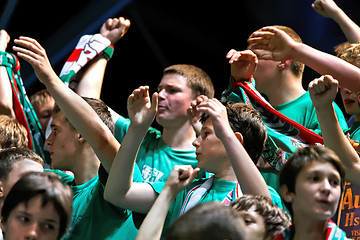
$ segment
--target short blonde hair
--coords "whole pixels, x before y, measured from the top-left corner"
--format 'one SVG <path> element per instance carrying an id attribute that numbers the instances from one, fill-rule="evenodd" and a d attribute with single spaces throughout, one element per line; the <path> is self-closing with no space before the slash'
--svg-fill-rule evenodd
<path id="1" fill-rule="evenodd" d="M 341 44 L 336 47 L 334 51 L 335 51 L 336 56 L 343 60 L 344 60 L 360 68 L 360 42 L 354 43 L 344 42 L 346 43 Z"/>
<path id="2" fill-rule="evenodd" d="M 0 146 L 1 148 L 22 147 L 27 147 L 28 145 L 28 134 L 26 128 L 15 119 L 10 117 L 6 115 L 0 115 Z"/>
<path id="3" fill-rule="evenodd" d="M 42 105 L 42 104 L 50 102 L 53 98 L 50 94 L 47 89 L 44 89 L 37 92 L 30 97 L 30 101 L 33 106 L 36 107 Z"/>

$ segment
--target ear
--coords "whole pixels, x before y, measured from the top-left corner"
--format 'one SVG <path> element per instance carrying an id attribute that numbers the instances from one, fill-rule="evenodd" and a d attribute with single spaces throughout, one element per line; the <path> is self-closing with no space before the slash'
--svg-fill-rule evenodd
<path id="1" fill-rule="evenodd" d="M 243 135 L 241 133 L 237 132 L 234 133 L 237 138 L 240 142 L 242 145 L 243 143 Z"/>
<path id="2" fill-rule="evenodd" d="M 79 143 L 81 143 L 81 144 L 86 142 L 85 138 L 79 133 L 77 137 Z"/>
<path id="3" fill-rule="evenodd" d="M 284 70 L 291 64 L 292 60 L 284 60 L 286 61 L 281 61 L 278 65 L 278 67 L 281 71 Z"/>
<path id="4" fill-rule="evenodd" d="M 4 185 L 3 181 L 0 181 L 0 200 L 1 202 L 4 198 Z"/>
<path id="5" fill-rule="evenodd" d="M 281 196 L 284 200 L 286 202 L 292 203 L 293 199 L 294 193 L 289 191 L 287 186 L 285 184 L 280 187 L 280 194 Z"/>

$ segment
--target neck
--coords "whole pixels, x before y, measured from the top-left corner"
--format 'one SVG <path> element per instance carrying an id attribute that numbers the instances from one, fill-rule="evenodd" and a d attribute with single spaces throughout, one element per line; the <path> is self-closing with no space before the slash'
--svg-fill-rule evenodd
<path id="1" fill-rule="evenodd" d="M 80 185 L 86 183 L 97 175 L 100 164 L 100 162 L 92 148 L 85 148 L 76 160 L 76 163 L 74 167 L 70 170 L 73 172 L 76 185 Z"/>
<path id="2" fill-rule="evenodd" d="M 308 218 L 304 218 L 301 222 L 296 220 L 298 219 L 294 218 L 295 229 L 295 233 L 294 240 L 302 240 L 300 239 L 314 240 L 325 239 L 326 235 L 327 221 L 325 220 L 312 220 Z"/>
<path id="3" fill-rule="evenodd" d="M 223 168 L 224 169 L 220 171 L 215 173 L 214 176 L 215 178 L 232 182 L 238 182 L 237 178 L 233 169 L 231 165 Z M 230 164 L 230 161 L 229 162 Z"/>
<path id="4" fill-rule="evenodd" d="M 360 115 L 356 114 L 354 116 L 354 121 L 359 122 L 360 122 Z"/>
<path id="5" fill-rule="evenodd" d="M 269 102 L 272 106 L 277 106 L 289 102 L 298 98 L 306 92 L 303 87 L 300 79 L 296 77 L 291 73 L 287 71 L 279 72 L 278 76 L 270 81 L 268 82 L 271 83 L 257 90 L 260 92 L 265 94 L 268 98 Z"/>
<path id="6" fill-rule="evenodd" d="M 192 144 L 196 137 L 195 131 L 193 129 L 189 121 L 187 121 L 181 125 L 177 127 L 164 127 L 163 129 L 162 138 L 165 143 L 170 147 L 176 150 L 182 150 L 184 151 L 189 150 L 193 150 L 195 149 L 193 145 Z"/>

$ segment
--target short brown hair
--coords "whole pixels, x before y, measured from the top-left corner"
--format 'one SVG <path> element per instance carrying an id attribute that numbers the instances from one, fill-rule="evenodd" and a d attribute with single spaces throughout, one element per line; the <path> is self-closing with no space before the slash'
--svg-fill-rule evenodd
<path id="1" fill-rule="evenodd" d="M 227 113 L 230 127 L 234 132 L 238 132 L 242 134 L 243 138 L 243 146 L 246 151 L 254 163 L 256 164 L 264 149 L 267 136 L 267 130 L 260 117 L 259 112 L 255 109 L 249 106 L 244 103 L 233 103 L 227 102 L 223 105 L 225 105 L 227 109 Z M 203 114 L 200 118 L 200 122 L 204 123 L 210 116 Z"/>
<path id="2" fill-rule="evenodd" d="M 60 221 L 59 224 L 59 228 L 58 239 L 60 239 L 66 232 L 71 220 L 72 214 L 72 192 L 69 186 L 62 184 L 59 176 L 51 172 L 32 172 L 24 175 L 12 188 L 5 199 L 2 211 L 3 222 L 6 222 L 11 212 L 18 204 L 23 203 L 27 204 L 33 197 L 41 196 L 42 203 L 42 207 L 45 207 L 48 203 L 52 203 L 59 216 Z"/>
<path id="3" fill-rule="evenodd" d="M 301 171 L 303 169 L 309 164 L 314 161 L 324 162 L 331 163 L 339 173 L 341 182 L 340 185 L 341 189 L 341 193 L 343 192 L 345 183 L 345 172 L 344 167 L 340 159 L 333 150 L 322 146 L 312 145 L 307 147 L 299 148 L 295 151 L 283 166 L 280 172 L 279 180 L 281 188 L 284 184 L 286 186 L 289 192 L 295 193 L 295 188 L 297 177 Z M 293 214 L 292 209 L 291 203 L 284 201 L 285 205 L 291 214 Z"/>
<path id="4" fill-rule="evenodd" d="M 5 181 L 7 180 L 10 173 L 13 169 L 16 163 L 25 160 L 23 159 L 28 159 L 43 165 L 44 162 L 42 158 L 36 153 L 34 151 L 24 147 L 18 147 L 16 148 L 12 148 L 4 149 L 0 151 L 0 180 Z"/>
<path id="5" fill-rule="evenodd" d="M 255 195 L 244 195 L 230 203 L 230 207 L 238 211 L 246 211 L 253 207 L 258 214 L 263 218 L 266 232 L 264 239 L 273 239 L 279 234 L 286 228 L 290 226 L 291 222 L 291 218 L 287 213 L 277 206 L 273 204 L 271 200 L 265 196 Z"/>
<path id="6" fill-rule="evenodd" d="M 0 147 L 2 148 L 19 147 L 27 147 L 28 145 L 28 134 L 26 128 L 21 124 L 14 118 L 12 118 L 6 115 L 0 115 Z"/>
<path id="7" fill-rule="evenodd" d="M 112 119 L 112 116 L 108 108 L 108 107 L 102 100 L 93 98 L 83 97 L 82 97 L 94 110 L 100 118 L 110 130 L 113 134 L 114 133 L 115 125 Z M 53 114 L 57 114 L 57 113 L 61 112 L 60 106 L 56 105 L 55 106 L 53 112 Z M 76 130 L 72 124 L 68 120 L 64 114 L 64 116 L 69 126 L 74 130 Z"/>
<path id="8" fill-rule="evenodd" d="M 214 87 L 210 77 L 209 76 L 205 71 L 195 66 L 187 64 L 177 64 L 168 67 L 164 69 L 163 75 L 170 74 L 177 74 L 182 76 L 186 78 L 188 87 L 191 89 L 194 98 L 195 98 L 200 95 L 204 95 L 210 98 L 214 98 Z"/>

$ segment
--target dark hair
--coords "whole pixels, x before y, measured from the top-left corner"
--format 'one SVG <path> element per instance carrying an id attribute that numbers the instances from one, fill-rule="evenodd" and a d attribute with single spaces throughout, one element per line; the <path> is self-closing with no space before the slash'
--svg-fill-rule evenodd
<path id="1" fill-rule="evenodd" d="M 237 240 L 246 239 L 243 220 L 238 212 L 233 209 L 218 202 L 208 202 L 206 203 L 198 204 L 183 215 L 182 215 L 174 221 L 165 233 L 165 239 L 170 240 L 180 240 L 184 239 L 191 240 L 215 240 L 220 239 Z"/>
<path id="2" fill-rule="evenodd" d="M 229 122 L 231 128 L 234 132 L 238 132 L 242 134 L 243 138 L 243 144 L 244 148 L 247 152 L 252 160 L 256 164 L 264 149 L 265 143 L 267 136 L 267 131 L 265 126 L 261 120 L 259 113 L 253 108 L 243 103 L 232 103 L 228 102 L 224 104 L 226 105 Z M 200 122 L 204 123 L 210 116 L 203 114 L 200 118 Z"/>
<path id="3" fill-rule="evenodd" d="M 182 76 L 186 79 L 188 88 L 189 87 L 190 88 L 194 98 L 198 97 L 196 96 L 204 95 L 210 98 L 214 98 L 214 87 L 210 77 L 209 76 L 206 72 L 199 68 L 195 66 L 187 64 L 177 64 L 168 67 L 164 69 L 163 75 L 170 74 L 176 74 Z"/>
<path id="4" fill-rule="evenodd" d="M 13 169 L 16 162 L 23 161 L 24 159 L 28 159 L 43 165 L 43 159 L 37 154 L 34 151 L 27 148 L 21 147 L 17 147 L 19 148 L 15 148 L 3 149 L 0 153 L 0 180 L 4 181 L 7 180 L 9 174 Z"/>
<path id="5" fill-rule="evenodd" d="M 264 221 L 265 229 L 266 231 L 264 239 L 273 239 L 279 234 L 286 228 L 290 226 L 291 222 L 290 216 L 280 208 L 272 203 L 272 200 L 264 196 L 258 195 L 244 195 L 230 203 L 230 207 L 238 211 L 247 211 L 254 206 L 256 212 L 261 216 Z"/>
<path id="6" fill-rule="evenodd" d="M 286 186 L 289 192 L 295 193 L 295 189 L 296 181 L 297 177 L 301 171 L 303 169 L 309 164 L 314 161 L 325 162 L 331 163 L 339 173 L 341 180 L 341 194 L 343 190 L 345 182 L 345 171 L 343 166 L 339 158 L 334 151 L 322 146 L 313 145 L 297 149 L 282 167 L 279 178 L 281 188 L 284 184 Z M 291 203 L 284 201 L 285 205 L 291 214 L 293 214 Z"/>
<path id="7" fill-rule="evenodd" d="M 2 221 L 6 222 L 12 210 L 21 203 L 25 203 L 26 206 L 29 201 L 35 197 L 40 196 L 42 197 L 42 207 L 45 207 L 49 203 L 53 203 L 54 207 L 59 215 L 60 222 L 58 238 L 59 240 L 64 235 L 70 223 L 72 214 L 72 192 L 69 186 L 63 185 L 60 180 L 60 177 L 54 173 L 48 172 L 33 172 L 24 175 L 12 188 L 5 199 L 1 214 L 2 214 Z"/>
<path id="8" fill-rule="evenodd" d="M 114 132 L 115 126 L 113 120 L 112 121 L 112 116 L 108 108 L 108 107 L 102 100 L 93 98 L 83 97 L 82 97 L 95 111 L 100 118 L 111 131 L 113 134 Z M 53 112 L 53 114 L 57 114 L 57 113 L 61 112 L 61 110 L 59 106 L 57 105 L 55 105 Z M 74 129 L 75 131 L 75 129 L 71 123 L 70 123 L 66 117 L 65 118 L 70 127 Z"/>

